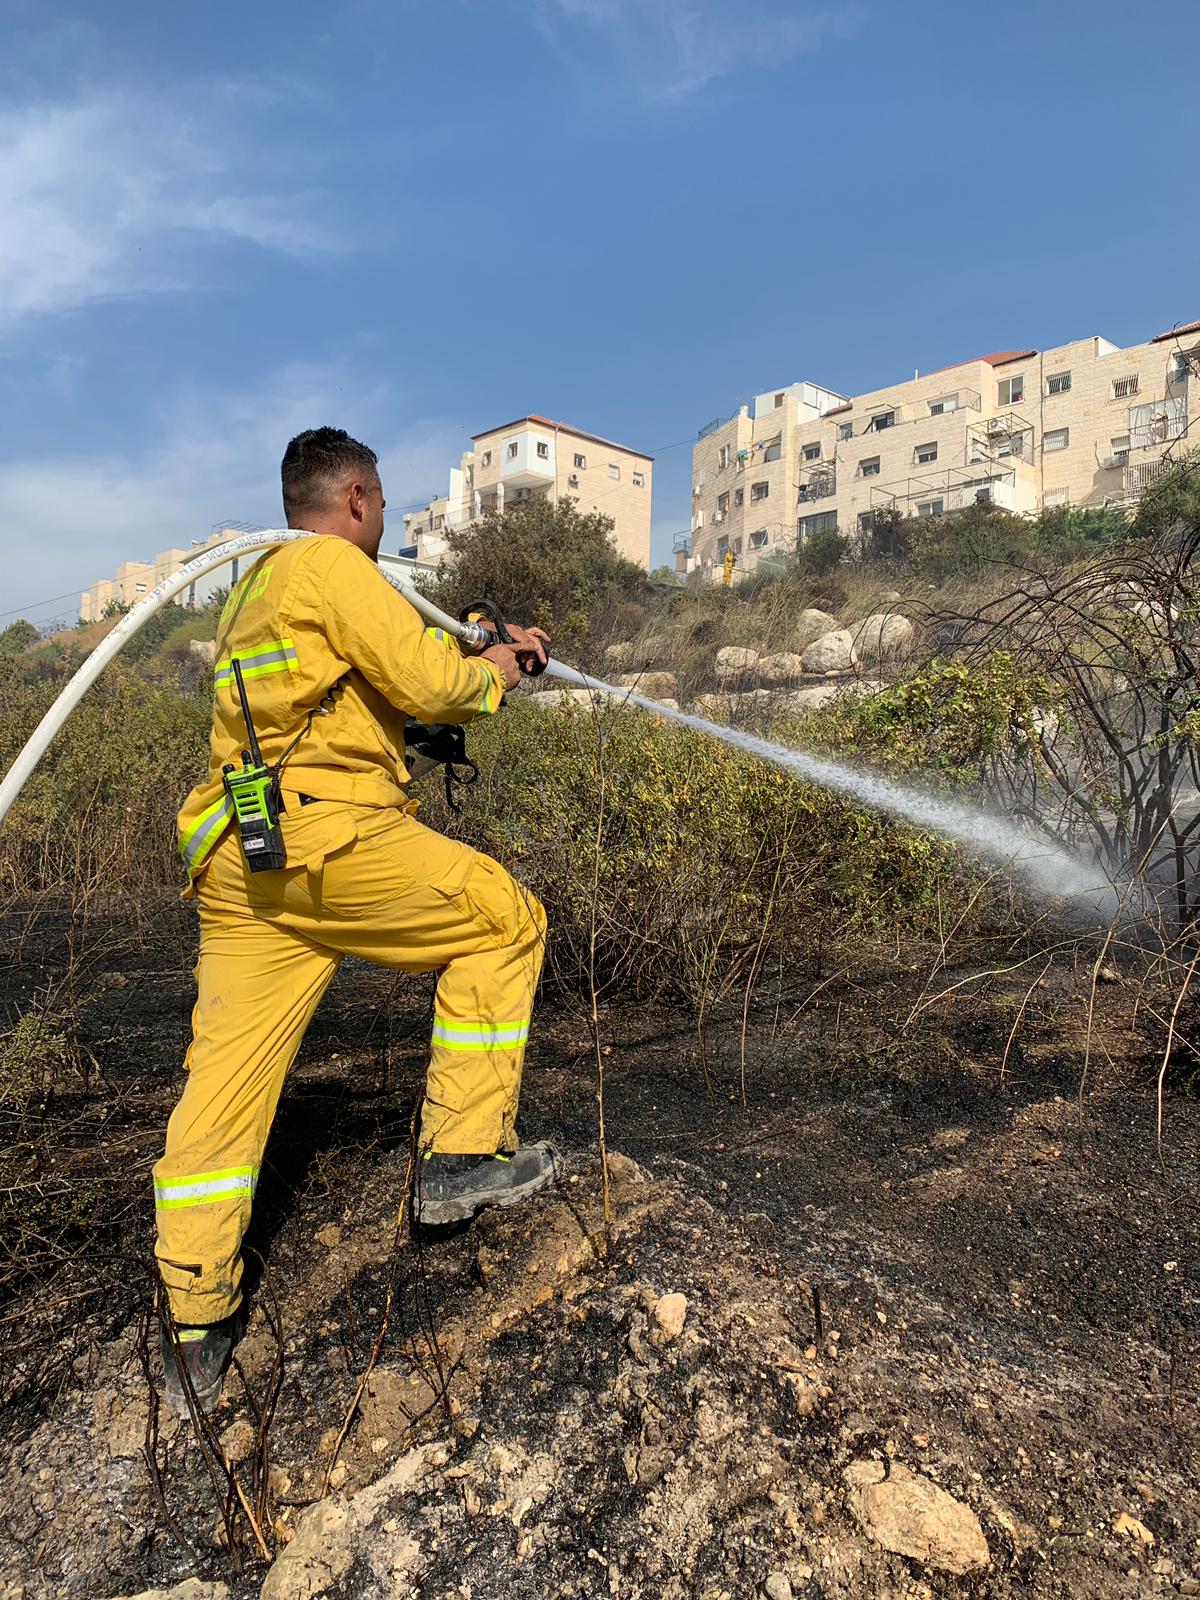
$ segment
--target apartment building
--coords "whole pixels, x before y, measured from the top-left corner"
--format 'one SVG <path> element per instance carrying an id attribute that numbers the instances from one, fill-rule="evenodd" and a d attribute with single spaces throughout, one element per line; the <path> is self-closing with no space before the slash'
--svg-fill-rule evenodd
<path id="1" fill-rule="evenodd" d="M 1003 350 L 851 398 L 806 382 L 758 395 L 729 418 L 701 428 L 693 454 L 690 567 L 717 573 L 730 549 L 742 574 L 770 555 L 787 555 L 816 533 L 834 529 L 850 537 L 868 532 L 878 507 L 895 508 L 910 516 L 932 515 L 983 500 L 1029 516 L 1048 506 L 1130 505 L 1166 466 L 1165 456 L 1183 451 L 1189 422 L 1200 406 L 1200 322 L 1192 322 L 1125 349 L 1097 336 L 1045 350 Z"/>
<path id="2" fill-rule="evenodd" d="M 473 437 L 471 447 L 451 471 L 447 493 L 405 517 L 405 547 L 400 554 L 435 562 L 447 552 L 446 531 L 465 526 L 488 509 L 502 510 L 536 497 L 574 500 L 581 512 L 599 511 L 614 520 L 613 538 L 620 553 L 642 566 L 649 567 L 653 458 L 601 437 L 533 413 Z"/>
<path id="3" fill-rule="evenodd" d="M 256 530 L 252 524 L 236 524 L 213 530 L 206 539 L 193 540 L 189 550 L 173 548 L 160 552 L 150 560 L 123 562 L 113 578 L 99 580 L 81 594 L 80 619 L 87 622 L 101 619 L 112 602 L 130 608 L 199 553 L 242 533 Z M 232 584 L 237 576 L 235 563 L 231 569 L 224 569 L 192 586 L 180 599 L 190 604 L 205 600 L 215 588 Z"/>

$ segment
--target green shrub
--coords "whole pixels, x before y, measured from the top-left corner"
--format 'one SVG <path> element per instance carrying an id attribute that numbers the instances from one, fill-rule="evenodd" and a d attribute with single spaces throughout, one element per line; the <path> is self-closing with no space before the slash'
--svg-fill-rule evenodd
<path id="1" fill-rule="evenodd" d="M 20 1017 L 14 1028 L 0 1036 L 0 1105 L 9 1111 L 19 1111 L 32 1102 L 43 1100 L 74 1062 L 75 1052 L 65 1033 L 49 1019 L 36 1013 L 28 1012 Z"/>

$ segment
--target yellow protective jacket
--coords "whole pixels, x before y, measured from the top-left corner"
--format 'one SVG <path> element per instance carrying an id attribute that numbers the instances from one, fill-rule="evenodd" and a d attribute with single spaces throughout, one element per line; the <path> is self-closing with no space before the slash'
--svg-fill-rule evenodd
<path id="1" fill-rule="evenodd" d="M 414 808 L 405 795 L 404 729 L 407 714 L 425 721 L 460 723 L 497 709 L 505 693 L 502 675 L 490 661 L 463 655 L 455 640 L 439 629 L 425 627 L 417 612 L 385 579 L 374 562 L 346 539 L 316 535 L 266 552 L 230 593 L 218 632 L 208 778 L 190 793 L 179 815 L 179 849 L 190 875 L 199 871 L 233 815 L 221 781 L 225 763 L 239 764 L 247 741 L 231 662 L 239 660 L 264 761 L 276 763 L 316 709 L 317 713 L 282 769 L 284 799 L 302 794 L 357 805 Z M 333 690 L 332 709 L 318 709 Z"/>

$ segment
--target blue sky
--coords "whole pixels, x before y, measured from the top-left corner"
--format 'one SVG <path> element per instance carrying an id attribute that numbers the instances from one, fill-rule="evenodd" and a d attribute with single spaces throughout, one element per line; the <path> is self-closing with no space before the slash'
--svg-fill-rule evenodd
<path id="1" fill-rule="evenodd" d="M 1014 0 L 985 7 L 940 0 L 398 0 L 243 0 L 239 5 L 0 0 L 6 50 L 0 63 L 0 613 L 23 608 L 38 621 L 73 610 L 55 597 L 227 519 L 278 521 L 277 460 L 290 433 L 316 423 L 342 424 L 377 447 L 392 507 L 440 493 L 468 434 L 535 410 L 655 453 L 655 560 L 688 522 L 690 445 L 697 428 L 750 394 L 804 377 L 852 393 L 1003 346 L 1047 345 L 1095 333 L 1129 344 L 1200 315 L 1200 211 L 1194 192 L 1200 130 L 1194 81 L 1200 22 L 1195 0 L 1163 0 L 1146 13 L 1108 0 Z M 384 547 L 403 540 L 397 513 Z"/>

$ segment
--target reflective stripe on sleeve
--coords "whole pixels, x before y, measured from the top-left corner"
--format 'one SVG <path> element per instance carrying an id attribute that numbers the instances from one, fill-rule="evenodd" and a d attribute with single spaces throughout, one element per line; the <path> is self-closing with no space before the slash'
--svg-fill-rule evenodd
<path id="1" fill-rule="evenodd" d="M 244 1166 L 183 1176 L 154 1184 L 157 1209 L 178 1209 L 226 1201 L 243 1196 L 253 1196 L 257 1181 L 259 1169 L 253 1166 Z"/>
<path id="2" fill-rule="evenodd" d="M 490 1023 L 482 1019 L 466 1023 L 456 1022 L 435 1015 L 432 1037 L 433 1044 L 447 1050 L 458 1052 L 481 1052 L 493 1050 L 511 1050 L 524 1045 L 528 1036 L 530 1020 L 496 1023 Z"/>
<path id="3" fill-rule="evenodd" d="M 216 843 L 233 813 L 232 802 L 224 792 L 219 799 L 201 813 L 181 836 L 179 843 L 180 854 L 189 871 L 194 871 Z"/>
<path id="4" fill-rule="evenodd" d="M 292 639 L 266 641 L 254 650 L 234 652 L 231 656 L 217 663 L 214 670 L 214 682 L 217 687 L 234 682 L 233 663 L 235 659 L 240 663 L 244 680 L 277 672 L 296 670 L 298 666 L 298 655 Z"/>
<path id="5" fill-rule="evenodd" d="M 430 625 L 425 628 L 426 636 L 442 644 L 447 648 L 456 648 L 456 642 L 448 632 L 439 626 Z"/>
<path id="6" fill-rule="evenodd" d="M 503 687 L 498 681 L 490 665 L 482 663 L 486 678 L 486 686 L 480 710 L 484 713 L 491 713 L 497 709 L 503 694 Z"/>

